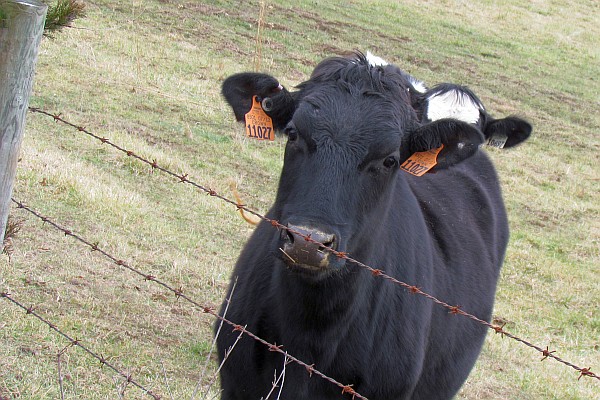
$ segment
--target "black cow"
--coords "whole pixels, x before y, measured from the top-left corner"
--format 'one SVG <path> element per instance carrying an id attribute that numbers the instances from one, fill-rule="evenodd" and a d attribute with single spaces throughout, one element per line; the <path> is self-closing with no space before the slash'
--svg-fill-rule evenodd
<path id="1" fill-rule="evenodd" d="M 309 79 L 291 93 L 281 87 L 276 79 L 265 74 L 243 73 L 229 77 L 223 84 L 223 94 L 240 121 L 250 108 L 252 96 L 260 96 L 275 124 L 288 137 L 276 201 L 266 216 L 322 243 L 322 247 L 286 230 L 278 231 L 264 221 L 258 226 L 239 257 L 232 277 L 238 280 L 225 316 L 293 355 L 372 400 L 398 399 L 450 399 L 456 394 L 476 361 L 486 333 L 486 328 L 407 291 L 323 249 L 326 245 L 413 285 L 488 321 L 491 316 L 496 285 L 508 238 L 508 226 L 499 183 L 493 165 L 479 148 L 485 137 L 474 124 L 446 118 L 422 125 L 411 105 L 408 79 L 396 66 L 373 66 L 359 54 L 349 58 L 329 58 L 318 65 Z M 284 368 L 284 356 L 244 335 L 231 351 L 221 371 L 222 399 L 239 400 L 265 397 Z M 305 368 L 293 363 L 286 366 L 280 399 L 350 399 L 334 384 L 308 373 Z M 417 178 L 398 168 L 412 154 L 442 146 L 435 172 Z M 217 339 L 221 361 L 240 333 L 223 328 Z"/>

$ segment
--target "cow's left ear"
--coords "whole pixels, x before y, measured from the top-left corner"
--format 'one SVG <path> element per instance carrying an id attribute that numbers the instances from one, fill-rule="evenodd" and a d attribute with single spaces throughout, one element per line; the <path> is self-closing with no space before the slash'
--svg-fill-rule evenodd
<path id="1" fill-rule="evenodd" d="M 511 116 L 501 119 L 491 119 L 485 123 L 483 130 L 489 145 L 496 147 L 500 147 L 509 148 L 517 145 L 528 139 L 532 131 L 532 127 L 530 123 L 516 116 Z"/>
<path id="2" fill-rule="evenodd" d="M 442 170 L 458 163 L 472 156 L 484 142 L 484 135 L 479 129 L 471 124 L 455 119 L 441 119 L 436 121 L 423 125 L 413 130 L 403 142 L 401 151 L 402 157 L 402 162 L 406 161 L 412 154 L 437 149 L 443 145 L 442 149 L 437 156 L 437 163 L 433 170 Z"/>

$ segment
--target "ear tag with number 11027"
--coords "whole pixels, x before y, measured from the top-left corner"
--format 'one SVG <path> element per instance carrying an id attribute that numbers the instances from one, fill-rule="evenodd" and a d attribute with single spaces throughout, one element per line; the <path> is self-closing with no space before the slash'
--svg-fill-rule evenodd
<path id="1" fill-rule="evenodd" d="M 260 140 L 274 140 L 274 133 L 272 119 L 264 111 L 256 95 L 253 98 L 252 106 L 249 112 L 245 114 L 246 136 Z"/>
<path id="2" fill-rule="evenodd" d="M 434 167 L 437 163 L 437 159 L 438 155 L 444 146 L 443 145 L 437 148 L 422 152 L 417 152 L 410 156 L 400 167 L 403 170 L 410 174 L 417 176 L 421 176 Z"/>

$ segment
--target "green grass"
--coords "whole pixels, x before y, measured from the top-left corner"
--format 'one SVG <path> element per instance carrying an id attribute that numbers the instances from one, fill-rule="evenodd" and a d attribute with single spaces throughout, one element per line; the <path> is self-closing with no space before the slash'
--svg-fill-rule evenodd
<path id="1" fill-rule="evenodd" d="M 600 9 L 595 1 L 524 2 L 437 2 L 356 0 L 345 4 L 322 0 L 278 1 L 267 2 L 261 66 L 289 88 L 305 80 L 321 58 L 354 49 L 371 50 L 431 84 L 446 81 L 466 84 L 476 91 L 495 117 L 518 113 L 534 124 L 534 137 L 520 148 L 504 151 L 489 150 L 502 179 L 512 234 L 497 296 L 495 318 L 507 322 L 506 329 L 596 373 L 600 372 L 599 173 L 600 89 L 597 78 Z M 87 2 L 87 17 L 41 44 L 31 105 L 51 111 L 157 163 L 230 197 L 229 182 L 236 181 L 246 203 L 264 213 L 273 200 L 282 159 L 283 140 L 268 143 L 248 141 L 219 94 L 220 84 L 228 74 L 253 69 L 258 1 L 217 0 L 207 4 L 186 0 L 134 1 L 97 0 Z M 221 302 L 235 258 L 252 230 L 231 207 L 44 116 L 30 112 L 13 196 L 101 246 L 114 255 L 178 288 L 204 304 L 217 306 Z M 200 378 L 205 392 L 216 363 L 200 377 L 211 342 L 212 320 L 155 284 L 142 280 L 16 208 L 11 215 L 24 220 L 22 229 L 13 240 L 11 257 L 0 255 L 0 289 L 35 310 L 164 398 L 189 398 Z M 490 333 L 479 362 L 457 398 L 466 399 L 597 399 L 600 385 L 573 370 L 511 340 Z M 5 300 L 0 307 L 0 398 L 60 399 L 56 356 L 69 343 Z M 65 398 L 118 398 L 124 381 L 77 348 L 68 348 L 61 358 Z M 143 392 L 128 386 L 125 398 L 143 398 Z"/>

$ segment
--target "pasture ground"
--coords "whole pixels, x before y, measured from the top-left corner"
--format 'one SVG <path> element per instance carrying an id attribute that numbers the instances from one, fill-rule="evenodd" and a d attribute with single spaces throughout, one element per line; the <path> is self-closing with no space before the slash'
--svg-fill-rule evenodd
<path id="1" fill-rule="evenodd" d="M 273 199 L 281 163 L 284 140 L 266 143 L 247 140 L 219 95 L 220 82 L 230 74 L 259 67 L 279 78 L 288 89 L 306 79 L 319 59 L 353 50 L 371 50 L 428 83 L 453 82 L 470 85 L 496 117 L 517 113 L 534 123 L 534 136 L 523 147 L 508 151 L 489 150 L 501 176 L 513 233 L 497 296 L 495 319 L 509 330 L 581 366 L 600 372 L 600 299 L 599 214 L 600 86 L 597 78 L 600 53 L 600 6 L 593 0 L 476 2 L 462 1 L 389 1 L 356 0 L 343 3 L 321 0 L 267 1 L 259 57 L 257 51 L 258 1 L 215 0 L 208 3 L 187 0 L 86 0 L 88 16 L 41 45 L 31 105 L 53 112 L 157 163 L 230 197 L 229 182 L 237 182 L 247 204 L 265 213 Z M 217 306 L 222 300 L 232 266 L 251 229 L 231 206 L 163 175 L 149 167 L 43 115 L 29 113 L 14 197 L 133 265 L 178 288 L 204 304 Z M 216 363 L 201 373 L 210 348 L 212 320 L 154 283 L 145 281 L 16 208 L 10 213 L 22 230 L 12 239 L 10 255 L 0 255 L 0 289 L 26 304 L 164 398 L 189 399 L 199 381 L 201 395 L 216 396 L 219 388 L 207 388 Z M 598 399 L 600 387 L 597 381 L 579 377 L 577 372 L 513 341 L 490 333 L 480 360 L 457 398 L 464 399 Z M 0 399 L 60 399 L 56 354 L 68 345 L 63 339 L 7 301 L 0 301 Z M 67 348 L 61 358 L 64 399 L 143 398 L 143 393 L 130 385 L 122 396 L 124 381 L 76 348 Z"/>

